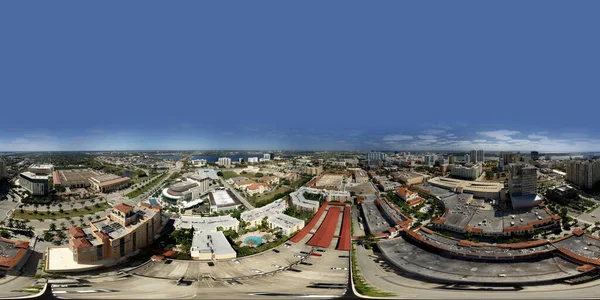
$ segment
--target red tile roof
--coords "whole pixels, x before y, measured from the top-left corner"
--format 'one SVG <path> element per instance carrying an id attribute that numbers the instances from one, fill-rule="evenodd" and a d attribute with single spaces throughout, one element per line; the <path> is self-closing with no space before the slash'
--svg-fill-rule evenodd
<path id="1" fill-rule="evenodd" d="M 15 255 L 11 257 L 0 257 L 0 269 L 4 269 L 9 270 L 19 263 L 22 258 L 24 257 L 28 250 L 29 246 L 29 242 L 23 241 L 14 241 L 2 238 L 0 238 L 0 241 L 13 244 L 16 248 L 20 248 Z"/>
<path id="2" fill-rule="evenodd" d="M 73 242 L 72 249 L 88 248 L 92 246 L 90 242 L 87 239 L 83 238 L 76 238 Z"/>
<path id="3" fill-rule="evenodd" d="M 85 235 L 81 227 L 72 227 L 68 230 L 68 234 L 73 237 L 76 238 L 84 237 Z"/>
<path id="4" fill-rule="evenodd" d="M 134 207 L 124 203 L 121 203 L 117 205 L 113 208 L 123 213 L 124 214 L 126 214 L 134 209 Z"/>
<path id="5" fill-rule="evenodd" d="M 270 186 L 266 183 L 254 183 L 247 187 L 247 189 L 252 190 L 258 189 L 261 186 L 267 187 Z"/>

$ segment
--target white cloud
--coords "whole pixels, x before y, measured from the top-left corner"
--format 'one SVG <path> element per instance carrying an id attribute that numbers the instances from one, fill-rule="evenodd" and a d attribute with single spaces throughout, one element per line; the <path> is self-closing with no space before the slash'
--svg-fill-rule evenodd
<path id="1" fill-rule="evenodd" d="M 477 134 L 495 138 L 499 140 L 507 141 L 512 139 L 512 136 L 516 135 L 520 133 L 519 131 L 501 130 L 497 130 L 495 131 L 494 131 L 477 132 Z"/>
<path id="2" fill-rule="evenodd" d="M 433 140 L 437 139 L 437 136 L 431 135 L 418 135 L 418 138 L 425 140 Z"/>
<path id="3" fill-rule="evenodd" d="M 413 137 L 408 135 L 401 135 L 398 134 L 394 135 L 388 135 L 383 138 L 384 141 L 400 141 L 409 140 L 413 139 Z"/>
<path id="4" fill-rule="evenodd" d="M 428 129 L 422 132 L 425 134 L 430 135 L 434 135 L 441 134 L 445 132 L 445 130 L 437 129 Z"/>
<path id="5" fill-rule="evenodd" d="M 532 139 L 537 139 L 539 140 L 544 139 L 548 139 L 548 137 L 542 135 L 536 134 L 531 134 L 527 136 L 529 137 L 527 138 Z"/>

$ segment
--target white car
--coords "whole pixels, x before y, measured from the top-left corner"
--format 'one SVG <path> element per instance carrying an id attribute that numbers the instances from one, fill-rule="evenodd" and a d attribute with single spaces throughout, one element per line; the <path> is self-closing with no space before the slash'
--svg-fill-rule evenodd
<path id="1" fill-rule="evenodd" d="M 258 274 L 263 274 L 263 272 L 259 270 L 255 269 L 252 269 L 252 271 Z"/>
<path id="2" fill-rule="evenodd" d="M 332 266 L 331 270 L 348 270 L 348 268 L 333 267 Z"/>
<path id="3" fill-rule="evenodd" d="M 241 262 L 237 259 L 233 259 L 232 261 L 237 264 L 238 264 Z"/>

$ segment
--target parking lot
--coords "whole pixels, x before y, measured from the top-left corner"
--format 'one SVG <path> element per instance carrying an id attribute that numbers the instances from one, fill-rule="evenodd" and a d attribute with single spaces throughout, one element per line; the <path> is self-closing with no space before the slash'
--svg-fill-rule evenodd
<path id="1" fill-rule="evenodd" d="M 395 266 L 410 273 L 417 274 L 437 280 L 459 282 L 495 283 L 518 284 L 547 281 L 566 278 L 580 274 L 577 270 L 578 265 L 565 260 L 559 257 L 553 257 L 517 262 L 487 262 L 470 261 L 453 258 L 448 258 L 425 250 L 406 241 L 402 238 L 383 241 L 378 244 L 383 253 L 392 261 Z"/>

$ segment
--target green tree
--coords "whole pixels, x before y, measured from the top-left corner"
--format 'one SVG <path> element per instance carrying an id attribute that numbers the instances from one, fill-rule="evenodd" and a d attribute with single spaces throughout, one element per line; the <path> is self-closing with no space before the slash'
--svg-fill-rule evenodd
<path id="1" fill-rule="evenodd" d="M 8 239 L 11 238 L 11 232 L 7 230 L 3 229 L 1 230 L 0 231 L 0 237 Z"/>
<path id="2" fill-rule="evenodd" d="M 46 241 L 50 241 L 54 238 L 54 234 L 50 231 L 46 231 L 44 234 L 43 239 Z"/>
<path id="3" fill-rule="evenodd" d="M 56 224 L 53 222 L 52 222 L 49 227 L 49 231 L 56 231 L 57 227 L 56 229 Z"/>

